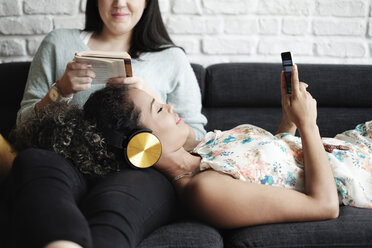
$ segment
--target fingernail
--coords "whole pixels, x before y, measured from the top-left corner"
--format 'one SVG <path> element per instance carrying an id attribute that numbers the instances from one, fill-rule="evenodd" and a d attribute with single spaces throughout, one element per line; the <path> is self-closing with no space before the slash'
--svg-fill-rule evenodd
<path id="1" fill-rule="evenodd" d="M 93 65 L 89 64 L 88 63 L 87 68 L 92 68 L 92 66 Z"/>

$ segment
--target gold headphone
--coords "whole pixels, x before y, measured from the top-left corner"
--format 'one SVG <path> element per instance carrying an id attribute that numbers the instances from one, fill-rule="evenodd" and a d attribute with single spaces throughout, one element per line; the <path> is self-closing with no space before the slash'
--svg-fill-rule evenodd
<path id="1" fill-rule="evenodd" d="M 159 159 L 161 155 L 162 151 L 160 140 L 153 134 L 151 130 L 147 129 L 142 129 L 138 130 L 134 130 L 130 136 L 126 136 L 119 132 L 114 130 L 107 130 L 104 132 L 104 136 L 108 143 L 113 146 L 123 151 L 125 159 L 132 167 L 137 168 L 147 168 L 153 166 Z"/>

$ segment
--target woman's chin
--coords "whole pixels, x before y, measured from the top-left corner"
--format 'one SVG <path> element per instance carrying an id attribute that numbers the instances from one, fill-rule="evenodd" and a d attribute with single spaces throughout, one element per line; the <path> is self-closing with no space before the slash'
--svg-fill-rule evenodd
<path id="1" fill-rule="evenodd" d="M 113 22 L 111 29 L 110 27 L 110 31 L 113 35 L 120 36 L 131 34 L 129 33 L 132 32 L 132 28 L 129 24 L 118 21 L 117 20 L 114 24 Z"/>

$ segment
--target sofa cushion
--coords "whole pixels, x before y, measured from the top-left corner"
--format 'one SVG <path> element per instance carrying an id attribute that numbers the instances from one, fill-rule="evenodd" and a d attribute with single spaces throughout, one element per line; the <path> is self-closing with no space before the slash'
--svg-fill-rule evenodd
<path id="1" fill-rule="evenodd" d="M 204 104 L 205 107 L 280 107 L 280 78 L 281 66 L 277 64 L 237 63 L 225 63 L 212 65 L 206 68 L 205 97 Z"/>
<path id="2" fill-rule="evenodd" d="M 225 63 L 212 65 L 206 68 L 206 93 L 204 103 L 205 107 L 280 107 L 280 75 L 282 68 L 280 64 L 262 63 Z M 304 64 L 298 66 L 300 80 L 309 84 L 308 90 L 318 102 L 318 106 L 323 107 L 372 107 L 372 80 L 370 73 L 372 69 L 372 65 L 320 65 Z"/>
<path id="3" fill-rule="evenodd" d="M 9 203 L 11 199 L 10 192 L 10 181 L 8 176 L 5 180 L 1 181 L 0 182 L 0 247 L 14 247 L 10 245 L 11 239 L 10 240 L 11 234 L 11 216 L 10 218 L 11 204 L 9 204 Z"/>
<path id="4" fill-rule="evenodd" d="M 165 247 L 182 248 L 216 248 L 223 247 L 223 240 L 218 230 L 208 225 L 196 222 L 187 222 L 185 221 L 171 224 L 164 226 L 156 230 L 149 236 L 141 242 L 138 248 L 161 248 Z"/>
<path id="5" fill-rule="evenodd" d="M 203 112 L 206 116 L 208 120 L 206 130 L 210 131 L 215 129 L 224 130 L 230 129 L 241 124 L 250 124 L 258 126 L 272 133 L 276 132 L 276 131 L 281 119 L 281 108 L 269 107 L 265 108 L 253 107 L 249 108 L 241 107 L 240 108 L 236 107 L 217 107 L 215 108 L 204 108 Z M 317 121 L 320 131 L 321 137 L 333 137 L 337 134 L 347 130 L 354 129 L 357 124 L 363 123 L 372 119 L 372 108 L 336 108 L 328 107 L 326 108 L 318 108 L 318 117 Z"/>
<path id="6" fill-rule="evenodd" d="M 346 206 L 340 207 L 340 215 L 338 219 L 322 221 L 295 223 L 288 223 L 264 225 L 248 227 L 235 230 L 225 231 L 224 238 L 226 247 L 242 248 L 253 247 L 343 247 L 372 247 L 372 210 L 355 208 Z"/>
<path id="7" fill-rule="evenodd" d="M 308 89 L 309 91 L 317 101 L 319 107 L 325 107 L 372 107 L 372 99 L 371 95 L 372 89 L 372 79 L 371 77 L 372 65 L 324 65 L 305 64 L 297 66 L 300 74 L 300 80 L 308 83 L 309 85 Z"/>
<path id="8" fill-rule="evenodd" d="M 277 128 L 281 118 L 280 73 L 282 69 L 281 64 L 257 63 L 225 63 L 212 65 L 206 68 L 206 76 L 203 106 L 203 112 L 209 120 L 205 130 L 210 131 L 216 129 L 225 130 L 230 129 L 240 124 L 247 123 L 261 127 L 273 133 Z M 318 65 L 304 64 L 298 66 L 301 80 L 309 84 L 309 91 L 318 102 L 318 123 L 321 135 L 325 137 L 333 137 L 337 134 L 353 128 L 358 124 L 372 119 L 372 99 L 371 94 L 372 90 L 371 73 L 372 65 Z"/>
<path id="9" fill-rule="evenodd" d="M 0 111 L 1 115 L 0 132 L 6 139 L 9 132 L 15 125 L 16 115 L 18 110 L 23 96 L 24 89 L 27 79 L 29 69 L 30 65 L 30 62 L 14 62 L 12 63 L 8 63 L 0 64 L 1 85 L 0 98 Z"/>
<path id="10" fill-rule="evenodd" d="M 201 91 L 202 99 L 204 98 L 205 86 L 205 77 L 206 71 L 204 67 L 202 65 L 198 64 L 191 64 L 193 70 L 197 79 Z"/>

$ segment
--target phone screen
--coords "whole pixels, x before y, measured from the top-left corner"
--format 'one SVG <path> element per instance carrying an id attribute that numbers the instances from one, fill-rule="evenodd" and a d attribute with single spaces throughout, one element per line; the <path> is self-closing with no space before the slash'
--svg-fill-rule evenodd
<path id="1" fill-rule="evenodd" d="M 292 62 L 291 53 L 289 52 L 283 52 L 282 54 L 281 52 L 282 62 L 283 67 L 286 83 L 287 93 L 290 94 L 292 93 L 291 82 L 291 75 L 293 63 Z"/>

